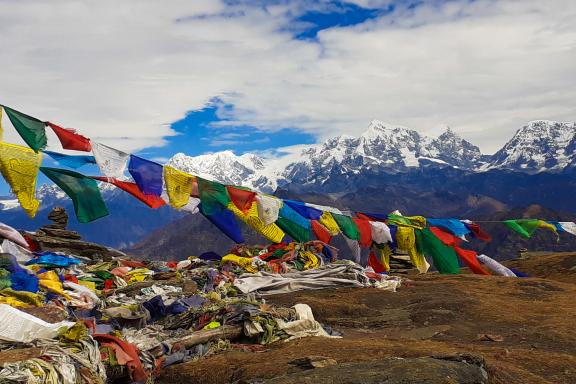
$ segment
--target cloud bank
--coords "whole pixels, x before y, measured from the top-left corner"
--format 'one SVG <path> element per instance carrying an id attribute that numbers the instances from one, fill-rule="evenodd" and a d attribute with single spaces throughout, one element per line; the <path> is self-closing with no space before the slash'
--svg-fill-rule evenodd
<path id="1" fill-rule="evenodd" d="M 320 30 L 314 39 L 296 40 L 297 31 L 307 27 L 293 21 L 312 7 L 320 12 L 332 2 L 286 1 L 267 2 L 186 0 L 165 2 L 137 0 L 114 1 L 62 0 L 50 2 L 38 0 L 3 0 L 0 20 L 1 57 L 0 78 L 0 102 L 42 118 L 81 130 L 86 135 L 129 151 L 163 144 L 166 137 L 175 134 L 169 124 L 184 117 L 186 112 L 205 108 L 215 97 L 222 101 L 220 125 L 252 126 L 265 131 L 293 128 L 314 133 L 319 139 L 343 133 L 360 134 L 374 118 L 434 134 L 447 125 L 488 152 L 496 150 L 520 127 L 531 119 L 575 120 L 576 78 L 573 73 L 576 60 L 576 2 L 567 0 L 533 1 L 429 1 L 415 7 L 396 3 L 394 10 L 358 25 Z M 389 7 L 391 1 L 357 0 L 349 2 L 365 7 Z M 231 143 L 239 138 L 223 137 Z"/>

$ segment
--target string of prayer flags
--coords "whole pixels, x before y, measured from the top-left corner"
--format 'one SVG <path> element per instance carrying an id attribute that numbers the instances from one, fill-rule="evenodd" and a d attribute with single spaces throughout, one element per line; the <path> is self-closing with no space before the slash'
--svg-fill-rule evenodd
<path id="1" fill-rule="evenodd" d="M 21 206 L 29 217 L 33 218 L 38 210 L 40 202 L 36 198 L 35 194 L 38 171 L 42 160 L 42 155 L 29 148 L 19 145 L 0 142 L 0 172 L 10 186 L 11 190 L 16 196 Z"/>
<path id="2" fill-rule="evenodd" d="M 230 199 L 236 206 L 236 207 L 246 214 L 249 211 L 253 204 L 256 199 L 256 193 L 246 188 L 242 187 L 226 186 L 227 191 Z"/>
<path id="3" fill-rule="evenodd" d="M 50 122 L 45 123 L 51 128 L 58 138 L 61 144 L 64 149 L 80 151 L 89 152 L 92 150 L 91 140 L 79 134 L 75 130 L 68 128 L 63 128 L 55 124 Z"/>
<path id="4" fill-rule="evenodd" d="M 508 220 L 504 221 L 505 225 L 525 238 L 530 238 L 537 229 L 541 228 L 550 230 L 557 234 L 557 230 L 555 226 L 542 220 L 534 219 L 518 219 L 514 220 Z"/>
<path id="5" fill-rule="evenodd" d="M 480 264 L 477 258 L 477 253 L 474 251 L 461 248 L 460 247 L 462 240 L 458 237 L 453 234 L 446 231 L 442 228 L 436 227 L 429 227 L 430 231 L 446 245 L 453 248 L 456 253 L 465 264 L 476 274 L 490 275 Z"/>
<path id="6" fill-rule="evenodd" d="M 261 194 L 256 194 L 256 201 L 258 212 L 259 217 L 264 225 L 269 225 L 275 222 L 278 218 L 280 210 L 283 204 L 282 200 L 277 198 L 273 196 Z"/>
<path id="7" fill-rule="evenodd" d="M 40 170 L 59 187 L 72 199 L 77 219 L 81 223 L 87 223 L 108 215 L 109 213 L 99 191 L 97 182 L 93 179 L 73 171 L 62 169 L 50 168 L 41 166 Z"/>
<path id="8" fill-rule="evenodd" d="M 38 152 L 46 147 L 47 143 L 47 139 L 45 131 L 45 126 L 44 122 L 15 110 L 8 107 L 4 106 L 4 110 L 16 130 L 29 147 Z"/>
<path id="9" fill-rule="evenodd" d="M 68 167 L 76 169 L 88 164 L 96 164 L 96 160 L 93 156 L 77 155 L 68 155 L 55 152 L 49 151 L 44 150 L 43 153 L 49 156 L 60 164 Z"/>
<path id="10" fill-rule="evenodd" d="M 157 163 L 131 154 L 128 166 L 129 172 L 142 192 L 147 195 L 152 195 L 161 196 L 163 188 L 163 166 Z"/>
<path id="11" fill-rule="evenodd" d="M 336 222 L 340 230 L 345 236 L 346 238 L 354 240 L 360 240 L 361 236 L 357 226 L 350 216 L 339 214 L 332 213 L 331 215 Z"/>
<path id="12" fill-rule="evenodd" d="M 240 210 L 230 201 L 227 208 L 234 213 L 234 215 L 240 219 L 266 238 L 271 241 L 275 243 L 281 243 L 285 235 L 283 231 L 275 224 L 265 225 L 259 218 L 256 204 L 253 204 L 249 211 L 246 214 Z"/>
<path id="13" fill-rule="evenodd" d="M 202 203 L 202 209 L 205 214 L 210 215 L 216 214 L 226 207 L 228 207 L 230 202 L 230 198 L 224 185 L 219 183 L 207 180 L 197 176 L 198 190 L 199 196 Z"/>
<path id="14" fill-rule="evenodd" d="M 232 240 L 237 243 L 244 243 L 245 241 L 242 235 L 240 226 L 239 226 L 234 214 L 232 211 L 223 209 L 216 213 L 211 215 L 207 215 L 200 210 L 204 216 L 213 224 Z"/>
<path id="15" fill-rule="evenodd" d="M 103 175 L 122 180 L 130 155 L 126 153 L 97 142 L 92 144 L 92 152 Z"/>
<path id="16" fill-rule="evenodd" d="M 420 230 L 415 230 L 416 241 L 421 252 L 432 257 L 434 265 L 439 272 L 445 274 L 459 274 L 459 266 L 456 254 L 453 248 L 446 245 L 427 228 Z M 405 227 L 398 227 L 398 230 L 404 229 L 408 230 L 412 229 L 414 232 L 414 229 Z"/>
<path id="17" fill-rule="evenodd" d="M 136 184 L 131 182 L 123 181 L 117 179 L 104 177 L 92 177 L 93 179 L 105 182 L 112 184 L 118 188 L 128 193 L 148 206 L 153 209 L 161 208 L 159 207 L 166 205 L 166 203 L 160 196 L 152 195 L 148 195 L 144 194 Z"/>
<path id="18" fill-rule="evenodd" d="M 166 189 L 170 204 L 173 208 L 179 209 L 185 206 L 189 202 L 193 189 L 194 176 L 188 174 L 169 166 L 164 166 L 164 178 Z"/>

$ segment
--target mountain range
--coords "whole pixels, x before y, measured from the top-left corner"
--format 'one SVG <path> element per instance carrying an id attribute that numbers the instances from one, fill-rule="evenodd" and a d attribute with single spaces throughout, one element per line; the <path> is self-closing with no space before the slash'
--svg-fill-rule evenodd
<path id="1" fill-rule="evenodd" d="M 319 144 L 307 145 L 278 158 L 268 158 L 250 154 L 236 155 L 231 150 L 193 157 L 180 153 L 174 155 L 166 164 L 189 173 L 228 184 L 245 186 L 261 192 L 354 210 L 388 212 L 397 209 L 404 213 L 440 217 L 457 216 L 484 217 L 535 204 L 545 207 L 551 215 L 561 217 L 576 210 L 572 192 L 576 186 L 576 123 L 536 120 L 523 127 L 494 155 L 483 155 L 478 147 L 460 137 L 449 128 L 438 137 L 430 137 L 408 128 L 372 121 L 366 131 L 358 137 L 343 135 L 331 138 Z M 170 235 L 164 231 L 164 227 L 175 220 L 194 222 L 189 228 L 196 234 L 202 233 L 203 243 L 217 239 L 209 234 L 217 231 L 200 215 L 185 215 L 168 207 L 152 210 L 123 192 L 104 183 L 102 192 L 111 213 L 110 217 L 88 224 L 79 224 L 71 217 L 71 227 L 79 231 L 86 239 L 118 247 L 129 248 L 138 243 L 133 250 L 145 256 L 154 256 L 145 250 L 152 249 L 156 243 L 170 244 Z M 56 205 L 71 209 L 71 201 L 54 185 L 44 185 L 37 191 L 43 207 L 34 220 L 29 220 L 12 197 L 0 198 L 0 221 L 25 229 L 33 229 L 45 223 L 48 209 Z M 194 242 L 195 235 L 189 235 L 191 253 L 210 249 L 211 245 Z M 166 245 L 154 251 L 177 256 Z M 172 225 L 170 231 L 175 237 L 177 229 Z"/>

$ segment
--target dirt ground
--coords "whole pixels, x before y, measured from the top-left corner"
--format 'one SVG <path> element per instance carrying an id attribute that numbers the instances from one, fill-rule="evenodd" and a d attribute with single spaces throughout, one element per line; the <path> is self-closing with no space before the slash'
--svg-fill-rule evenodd
<path id="1" fill-rule="evenodd" d="M 296 359 L 308 356 L 322 356 L 336 360 L 338 364 L 361 363 L 366 370 L 366 363 L 373 362 L 375 367 L 387 358 L 412 358 L 461 353 L 466 353 L 484 360 L 489 384 L 523 383 L 528 384 L 547 384 L 576 383 L 576 333 L 573 325 L 576 314 L 576 272 L 572 269 L 576 263 L 576 254 L 551 254 L 508 263 L 531 276 L 546 276 L 547 280 L 535 277 L 519 279 L 490 276 L 465 275 L 447 276 L 432 274 L 417 276 L 394 293 L 371 289 L 350 289 L 300 292 L 268 298 L 271 303 L 283 305 L 306 303 L 312 307 L 317 320 L 334 328 L 344 335 L 341 339 L 309 338 L 274 344 L 259 352 L 228 351 L 201 360 L 168 367 L 159 379 L 160 383 L 201 383 L 262 382 L 269 378 L 301 372 L 302 368 L 289 363 Z M 316 372 L 332 372 L 329 368 L 318 368 Z M 459 380 L 433 382 L 459 383 Z M 343 379 L 333 381 L 350 382 Z M 405 383 L 415 382 L 406 379 Z"/>

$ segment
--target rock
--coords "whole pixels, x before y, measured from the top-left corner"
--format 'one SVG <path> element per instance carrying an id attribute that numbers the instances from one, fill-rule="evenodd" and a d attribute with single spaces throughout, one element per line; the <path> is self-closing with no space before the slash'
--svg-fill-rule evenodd
<path id="1" fill-rule="evenodd" d="M 468 355 L 447 356 L 411 358 L 389 358 L 371 362 L 351 363 L 297 372 L 263 381 L 266 384 L 287 384 L 291 383 L 316 384 L 346 383 L 351 384 L 404 384 L 408 383 L 431 384 L 488 384 L 488 374 L 484 368 L 483 359 L 479 357 Z"/>
<path id="2" fill-rule="evenodd" d="M 288 363 L 294 365 L 295 365 L 305 369 L 324 368 L 330 366 L 336 365 L 338 364 L 336 360 L 328 357 L 320 356 L 309 356 L 307 357 L 293 360 Z"/>

